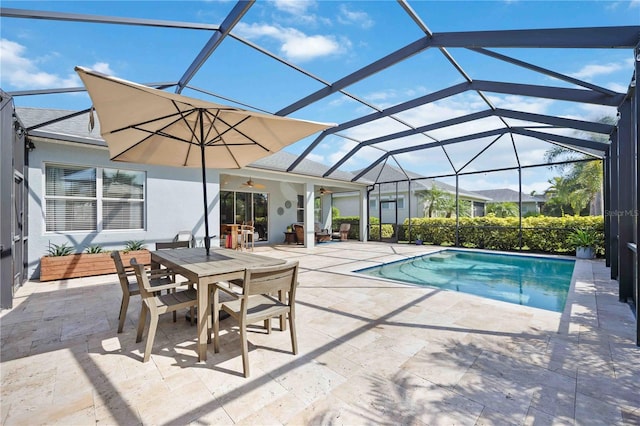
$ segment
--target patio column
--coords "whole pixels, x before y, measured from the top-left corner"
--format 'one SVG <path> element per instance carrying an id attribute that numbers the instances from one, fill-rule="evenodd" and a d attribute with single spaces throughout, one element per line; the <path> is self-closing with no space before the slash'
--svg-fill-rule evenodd
<path id="1" fill-rule="evenodd" d="M 305 203 L 304 218 L 305 240 L 305 247 L 309 248 L 313 248 L 315 244 L 315 238 L 314 225 L 315 221 L 314 214 L 314 202 L 315 196 L 314 183 L 305 183 Z"/>
<path id="2" fill-rule="evenodd" d="M 368 224 L 369 220 L 368 205 L 368 192 L 366 188 L 362 188 L 359 192 L 360 205 L 359 212 L 360 221 L 359 228 L 360 241 L 368 241 Z"/>

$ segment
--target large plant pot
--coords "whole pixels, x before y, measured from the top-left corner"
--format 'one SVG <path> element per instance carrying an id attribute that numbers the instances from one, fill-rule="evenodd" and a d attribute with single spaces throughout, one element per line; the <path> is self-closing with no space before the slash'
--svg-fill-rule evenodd
<path id="1" fill-rule="evenodd" d="M 109 253 L 101 253 L 93 254 L 83 253 L 64 256 L 50 256 L 42 257 L 40 263 L 40 281 L 45 281 L 92 276 L 115 273 L 116 271 L 114 262 Z M 138 263 L 146 264 L 150 264 L 150 252 L 147 250 L 139 250 L 120 254 L 125 265 L 129 265 L 131 259 L 135 257 Z"/>
<path id="2" fill-rule="evenodd" d="M 576 257 L 582 259 L 592 259 L 595 257 L 595 253 L 594 248 L 590 247 L 577 247 L 576 250 Z"/>

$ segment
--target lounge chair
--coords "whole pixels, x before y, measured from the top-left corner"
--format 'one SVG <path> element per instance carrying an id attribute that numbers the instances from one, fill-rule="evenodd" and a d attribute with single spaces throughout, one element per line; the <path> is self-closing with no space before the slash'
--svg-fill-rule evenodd
<path id="1" fill-rule="evenodd" d="M 342 223 L 339 228 L 339 230 L 332 233 L 332 238 L 335 239 L 340 239 L 341 241 L 345 241 L 348 239 L 348 235 L 350 228 L 351 224 L 349 223 Z"/>

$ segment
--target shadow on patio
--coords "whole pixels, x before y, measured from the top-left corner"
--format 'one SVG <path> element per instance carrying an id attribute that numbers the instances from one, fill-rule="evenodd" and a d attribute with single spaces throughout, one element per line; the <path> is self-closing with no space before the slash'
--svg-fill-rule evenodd
<path id="1" fill-rule="evenodd" d="M 578 262 L 566 310 L 561 314 L 444 291 L 390 283 L 349 273 L 358 268 L 417 254 L 418 247 L 352 242 L 307 250 L 283 246 L 255 248 L 262 255 L 300 260 L 301 268 L 297 318 L 300 355 L 291 355 L 289 335 L 275 330 L 270 336 L 257 329 L 249 334 L 252 377 L 243 378 L 237 330 L 223 320 L 220 354 L 209 349 L 207 362 L 198 363 L 195 348 L 197 330 L 181 317 L 173 324 L 170 314 L 161 320 L 150 363 L 140 362 L 144 342 L 135 344 L 135 329 L 139 313 L 139 298 L 132 299 L 123 334 L 116 333 L 120 291 L 115 275 L 53 283 L 28 282 L 17 294 L 15 309 L 2 312 L 2 424 L 189 424 L 459 424 L 603 423 L 636 424 L 639 418 L 640 368 L 635 361 L 639 350 L 633 343 L 633 317 L 627 306 L 616 301 L 615 284 L 609 281 L 602 262 Z"/>

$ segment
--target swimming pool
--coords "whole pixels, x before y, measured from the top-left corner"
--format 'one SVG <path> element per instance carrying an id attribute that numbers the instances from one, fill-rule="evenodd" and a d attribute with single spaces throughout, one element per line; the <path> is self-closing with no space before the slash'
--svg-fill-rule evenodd
<path id="1" fill-rule="evenodd" d="M 414 284 L 429 286 L 472 294 L 497 300 L 559 312 L 564 310 L 575 262 L 575 260 L 455 250 L 446 250 L 359 270 L 353 272 Z"/>

